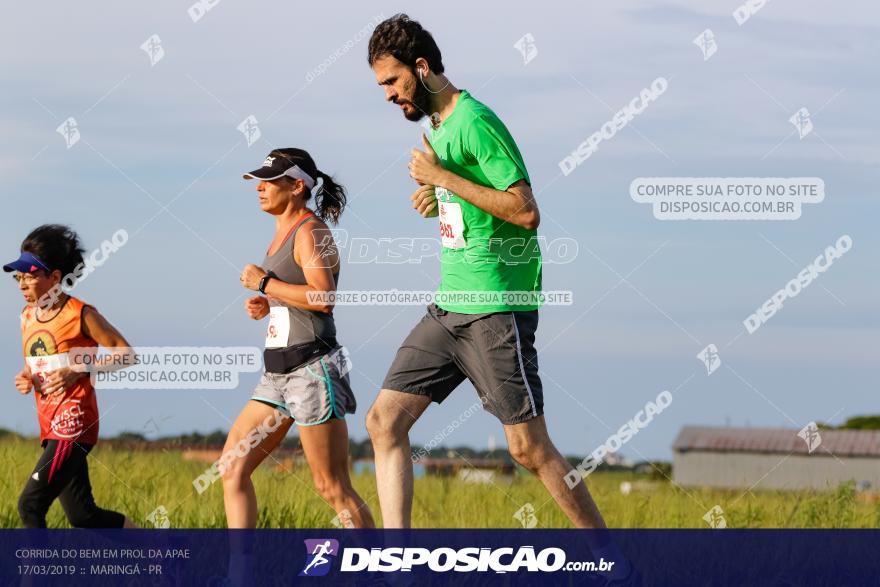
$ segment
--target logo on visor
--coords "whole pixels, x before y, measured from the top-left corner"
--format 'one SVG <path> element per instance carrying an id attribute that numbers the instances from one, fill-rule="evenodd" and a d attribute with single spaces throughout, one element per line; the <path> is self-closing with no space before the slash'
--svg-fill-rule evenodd
<path id="1" fill-rule="evenodd" d="M 274 161 L 275 157 L 271 156 L 267 156 L 262 165 L 262 167 L 271 167 Z"/>

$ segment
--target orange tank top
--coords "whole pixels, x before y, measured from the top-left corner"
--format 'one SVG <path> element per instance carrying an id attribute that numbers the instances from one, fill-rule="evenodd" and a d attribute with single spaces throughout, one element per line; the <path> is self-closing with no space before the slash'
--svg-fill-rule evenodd
<path id="1" fill-rule="evenodd" d="M 82 314 L 87 305 L 77 298 L 69 297 L 61 308 L 52 319 L 38 319 L 36 307 L 26 307 L 21 314 L 21 323 L 24 358 L 31 370 L 35 391 L 36 406 L 39 422 L 41 443 L 49 439 L 74 440 L 84 444 L 96 444 L 98 436 L 98 410 L 95 392 L 89 376 L 82 376 L 64 392 L 45 396 L 41 389 L 46 376 L 52 371 L 72 364 L 69 351 L 86 347 L 97 348 L 97 343 L 82 332 Z"/>

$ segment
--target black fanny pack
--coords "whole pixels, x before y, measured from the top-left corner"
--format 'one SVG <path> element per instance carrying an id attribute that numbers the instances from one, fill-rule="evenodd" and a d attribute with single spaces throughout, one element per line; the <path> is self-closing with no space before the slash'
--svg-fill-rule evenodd
<path id="1" fill-rule="evenodd" d="M 263 349 L 264 371 L 272 373 L 288 373 L 301 367 L 316 357 L 325 354 L 337 346 L 334 340 L 327 342 L 320 340 L 281 348 Z"/>

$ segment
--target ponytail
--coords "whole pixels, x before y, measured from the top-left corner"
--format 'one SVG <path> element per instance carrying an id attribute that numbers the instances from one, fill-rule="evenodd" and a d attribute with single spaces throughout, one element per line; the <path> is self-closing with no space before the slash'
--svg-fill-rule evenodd
<path id="1" fill-rule="evenodd" d="M 337 224 L 344 208 L 346 204 L 346 197 L 345 188 L 341 185 L 336 183 L 332 177 L 318 170 L 317 173 L 317 179 L 323 182 L 322 188 L 315 195 L 315 203 L 316 213 L 322 220 Z"/>
<path id="2" fill-rule="evenodd" d="M 316 213 L 322 220 L 337 224 L 339 219 L 346 204 L 346 195 L 345 188 L 334 181 L 332 177 L 318 170 L 313 158 L 307 151 L 297 148 L 280 148 L 271 150 L 270 156 L 279 156 L 290 163 L 298 167 L 310 177 L 314 179 L 315 183 L 311 190 L 307 187 L 304 196 L 305 201 L 314 197 Z M 296 181 L 291 177 L 284 177 L 291 182 Z"/>

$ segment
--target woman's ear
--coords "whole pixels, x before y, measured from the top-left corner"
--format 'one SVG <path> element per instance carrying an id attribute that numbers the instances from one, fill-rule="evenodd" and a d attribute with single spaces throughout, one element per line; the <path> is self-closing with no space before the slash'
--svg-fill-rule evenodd
<path id="1" fill-rule="evenodd" d="M 293 196 L 297 195 L 299 188 L 299 184 L 301 180 L 289 177 L 284 177 L 281 181 L 280 179 L 279 187 L 288 186 Z"/>

